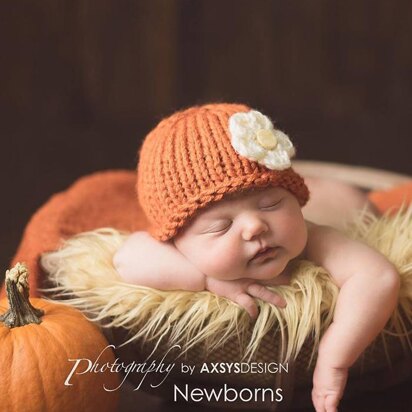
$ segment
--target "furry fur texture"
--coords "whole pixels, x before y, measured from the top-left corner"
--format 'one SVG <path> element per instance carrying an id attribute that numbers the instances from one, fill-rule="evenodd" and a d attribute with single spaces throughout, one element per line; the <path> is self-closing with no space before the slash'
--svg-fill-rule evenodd
<path id="1" fill-rule="evenodd" d="M 209 350 L 219 347 L 233 335 L 237 335 L 242 341 L 244 357 L 251 359 L 256 352 L 264 336 L 275 330 L 281 342 L 282 352 L 286 360 L 295 358 L 309 337 L 313 342 L 312 357 L 316 352 L 318 343 L 324 331 L 331 323 L 338 290 L 325 270 L 307 261 L 299 262 L 294 269 L 293 279 L 290 285 L 275 288 L 288 302 L 286 309 L 280 309 L 259 301 L 260 313 L 255 323 L 251 323 L 245 311 L 227 299 L 218 297 L 208 292 L 164 291 L 128 284 L 122 281 L 112 265 L 112 256 L 128 235 L 109 228 L 104 228 L 80 234 L 65 241 L 59 250 L 43 255 L 42 264 L 55 286 L 43 291 L 57 299 L 61 299 L 85 312 L 90 319 L 106 327 L 124 327 L 132 332 L 129 341 L 140 340 L 153 342 L 153 352 L 165 337 L 187 350 L 198 344 L 206 342 Z M 412 320 L 412 206 L 393 216 L 376 217 L 363 214 L 347 228 L 348 235 L 365 242 L 379 250 L 395 264 L 401 277 L 401 289 L 398 307 L 380 337 L 384 342 L 387 335 L 397 335 L 406 350 L 412 351 L 410 336 Z"/>

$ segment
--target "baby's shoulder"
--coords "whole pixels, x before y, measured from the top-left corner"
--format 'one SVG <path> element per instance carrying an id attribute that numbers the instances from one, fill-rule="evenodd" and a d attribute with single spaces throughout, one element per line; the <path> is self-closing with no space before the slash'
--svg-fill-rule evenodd
<path id="1" fill-rule="evenodd" d="M 305 250 L 305 258 L 312 260 L 314 256 L 325 255 L 332 255 L 338 251 L 340 247 L 351 245 L 355 243 L 359 243 L 349 238 L 343 233 L 332 227 L 323 225 L 319 225 L 312 222 L 307 221 L 307 240 Z"/>
<path id="2" fill-rule="evenodd" d="M 330 226 L 323 225 L 319 225 L 316 223 L 310 222 L 309 220 L 305 220 L 306 226 L 308 233 L 308 241 L 312 241 L 317 239 L 318 238 L 322 238 L 331 234 L 334 234 L 340 236 L 344 236 L 344 234 L 342 233 Z"/>

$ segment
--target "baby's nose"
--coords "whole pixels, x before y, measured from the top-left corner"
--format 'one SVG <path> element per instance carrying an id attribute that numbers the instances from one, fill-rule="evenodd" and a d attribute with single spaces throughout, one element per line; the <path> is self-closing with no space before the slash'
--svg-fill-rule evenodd
<path id="1" fill-rule="evenodd" d="M 243 240 L 250 240 L 259 235 L 263 233 L 268 231 L 269 228 L 266 222 L 258 216 L 250 215 L 246 217 L 243 223 L 242 234 Z"/>

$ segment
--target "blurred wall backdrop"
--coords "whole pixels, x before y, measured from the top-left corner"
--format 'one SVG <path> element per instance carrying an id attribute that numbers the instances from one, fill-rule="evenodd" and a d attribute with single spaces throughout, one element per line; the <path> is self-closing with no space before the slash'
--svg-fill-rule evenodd
<path id="1" fill-rule="evenodd" d="M 412 175 L 412 140 L 410 136 L 412 109 L 412 3 L 407 0 L 334 1 L 328 0 L 224 0 L 41 0 L 0 1 L 0 103 L 1 173 L 0 253 L 1 271 L 5 270 L 16 248 L 24 226 L 31 214 L 55 192 L 63 190 L 78 177 L 97 170 L 116 168 L 135 168 L 136 149 L 144 135 L 164 116 L 179 108 L 209 101 L 242 101 L 263 111 L 294 138 L 300 159 L 313 159 L 376 167 Z"/>

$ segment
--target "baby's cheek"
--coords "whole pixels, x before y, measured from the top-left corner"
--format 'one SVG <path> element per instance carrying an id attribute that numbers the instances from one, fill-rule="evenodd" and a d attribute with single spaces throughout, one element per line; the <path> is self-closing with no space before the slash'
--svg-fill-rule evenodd
<path id="1" fill-rule="evenodd" d="M 307 238 L 307 232 L 306 225 L 303 219 L 299 215 L 291 218 L 287 222 L 285 226 L 285 237 L 287 238 L 287 242 L 291 250 L 298 254 L 302 251 L 306 244 Z"/>
<path id="2" fill-rule="evenodd" d="M 205 251 L 202 261 L 203 271 L 206 275 L 215 277 L 221 279 L 232 279 L 242 276 L 238 272 L 241 270 L 240 265 L 241 259 L 239 255 L 239 250 L 230 245 L 226 245 L 222 242 L 217 242 L 214 246 Z"/>

